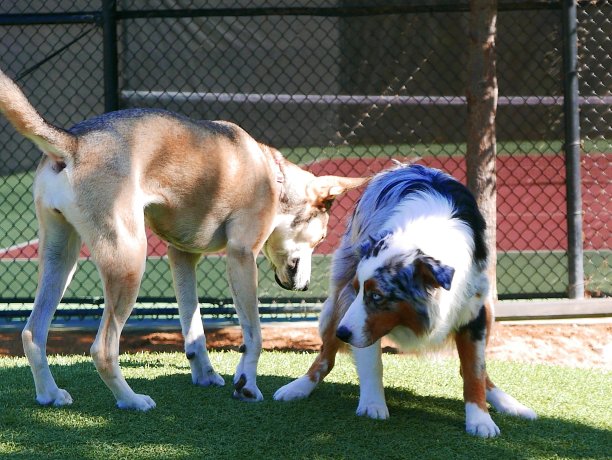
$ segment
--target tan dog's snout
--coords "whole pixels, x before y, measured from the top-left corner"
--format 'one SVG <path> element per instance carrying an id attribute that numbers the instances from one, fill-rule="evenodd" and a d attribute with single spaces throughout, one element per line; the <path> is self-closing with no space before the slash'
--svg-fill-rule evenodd
<path id="1" fill-rule="evenodd" d="M 285 282 L 281 281 L 278 275 L 278 272 L 275 272 L 275 281 L 276 281 L 278 285 L 287 290 L 294 291 L 307 291 L 309 287 L 310 282 L 309 280 L 302 286 L 298 286 L 294 279 L 291 279 L 287 282 Z"/>
<path id="2" fill-rule="evenodd" d="M 278 285 L 287 290 L 298 291 L 307 291 L 310 283 L 310 268 L 305 274 L 303 270 L 304 268 L 301 257 L 294 257 L 289 259 L 285 265 L 280 269 L 275 269 L 275 279 Z M 310 266 L 310 256 L 307 264 Z"/>

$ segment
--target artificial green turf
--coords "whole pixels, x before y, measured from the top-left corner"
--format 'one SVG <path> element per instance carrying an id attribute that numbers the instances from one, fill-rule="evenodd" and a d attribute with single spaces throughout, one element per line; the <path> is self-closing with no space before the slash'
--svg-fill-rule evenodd
<path id="1" fill-rule="evenodd" d="M 191 384 L 187 360 L 179 353 L 122 355 L 121 364 L 127 378 L 135 391 L 148 394 L 156 400 L 157 408 L 147 414 L 114 409 L 114 398 L 98 377 L 89 357 L 53 357 L 51 363 L 59 385 L 69 390 L 76 402 L 65 408 L 39 407 L 34 400 L 34 387 L 25 358 L 0 358 L 0 457 L 20 458 L 103 459 L 125 458 L 168 459 L 198 458 L 361 459 L 403 458 L 434 459 L 461 458 L 494 459 L 609 458 L 612 441 L 612 376 L 611 372 L 497 362 L 489 363 L 489 373 L 497 384 L 539 413 L 539 420 L 527 421 L 494 413 L 493 417 L 503 434 L 497 439 L 479 439 L 465 434 L 461 383 L 456 359 L 430 359 L 396 355 L 384 355 L 386 392 L 391 418 L 386 421 L 376 421 L 354 415 L 358 399 L 357 377 L 349 356 L 340 355 L 336 367 L 325 382 L 307 400 L 289 403 L 272 401 L 272 394 L 279 387 L 305 372 L 314 355 L 302 353 L 264 352 L 260 363 L 258 382 L 266 400 L 261 403 L 242 403 L 231 399 L 230 377 L 239 358 L 237 352 L 216 352 L 211 354 L 212 362 L 228 383 L 223 388 L 199 388 Z"/>

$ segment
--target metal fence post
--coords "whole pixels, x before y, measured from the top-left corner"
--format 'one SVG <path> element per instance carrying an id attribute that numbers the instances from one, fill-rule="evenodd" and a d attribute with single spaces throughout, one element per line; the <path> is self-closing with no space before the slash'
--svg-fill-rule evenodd
<path id="1" fill-rule="evenodd" d="M 104 101 L 105 113 L 119 109 L 118 84 L 118 70 L 117 47 L 117 21 L 116 0 L 102 0 L 103 50 L 104 94 Z"/>
<path id="2" fill-rule="evenodd" d="M 564 100 L 565 149 L 567 204 L 568 248 L 569 298 L 584 299 L 584 276 L 582 230 L 582 207 L 581 184 L 579 104 L 579 94 L 577 68 L 577 5 L 575 0 L 563 0 L 562 18 L 563 48 L 563 78 Z"/>

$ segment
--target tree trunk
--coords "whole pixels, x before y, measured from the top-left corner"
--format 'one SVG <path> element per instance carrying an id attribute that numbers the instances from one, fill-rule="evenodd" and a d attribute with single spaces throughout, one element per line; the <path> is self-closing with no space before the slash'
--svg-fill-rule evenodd
<path id="1" fill-rule="evenodd" d="M 474 195 L 487 224 L 486 240 L 489 252 L 490 266 L 489 274 L 493 299 L 497 299 L 496 274 L 496 145 L 495 122 L 498 92 L 496 73 L 495 38 L 496 32 L 497 0 L 470 0 L 468 81 L 467 94 L 468 122 L 467 155 L 467 185 Z"/>

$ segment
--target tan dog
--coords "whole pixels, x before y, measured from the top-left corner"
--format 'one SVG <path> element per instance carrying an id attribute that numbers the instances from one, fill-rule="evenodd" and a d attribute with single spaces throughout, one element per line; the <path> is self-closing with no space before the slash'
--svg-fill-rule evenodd
<path id="1" fill-rule="evenodd" d="M 70 394 L 56 385 L 46 360 L 46 339 L 52 316 L 73 274 L 82 242 L 87 243 L 104 285 L 105 309 L 91 353 L 100 376 L 113 393 L 120 408 L 147 410 L 156 406 L 151 397 L 135 393 L 127 384 L 118 365 L 119 336 L 135 302 L 145 267 L 147 247 L 145 225 L 169 243 L 168 253 L 179 307 L 181 325 L 194 384 L 205 386 L 225 384 L 223 378 L 215 372 L 207 355 L 205 336 L 197 302 L 195 266 L 203 253 L 227 251 L 227 275 L 243 333 L 244 351 L 234 378 L 234 397 L 255 402 L 264 399 L 256 383 L 256 370 L 262 343 L 258 312 L 256 255 L 262 250 L 274 267 L 277 281 L 285 289 L 305 290 L 309 283 L 312 251 L 326 235 L 330 204 L 336 196 L 363 183 L 366 179 L 329 176 L 317 177 L 284 159 L 278 150 L 259 144 L 240 127 L 226 122 L 194 121 L 169 112 L 154 110 L 127 110 L 107 114 L 83 122 L 64 132 L 44 121 L 13 82 L 0 71 L 0 109 L 20 133 L 34 142 L 45 154 L 37 170 L 34 189 L 36 210 L 40 228 L 39 281 L 34 307 L 22 335 L 25 352 L 30 363 L 36 387 L 36 399 L 40 404 L 60 406 L 72 403 Z"/>

